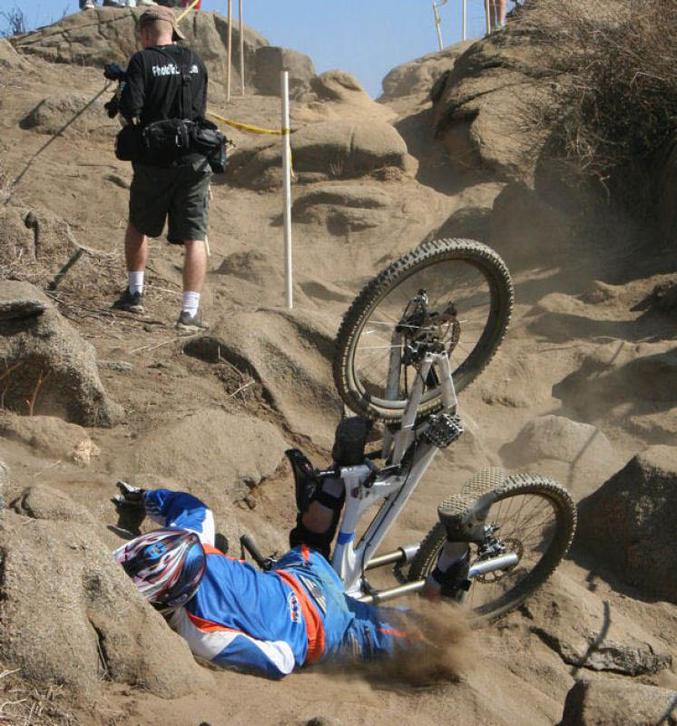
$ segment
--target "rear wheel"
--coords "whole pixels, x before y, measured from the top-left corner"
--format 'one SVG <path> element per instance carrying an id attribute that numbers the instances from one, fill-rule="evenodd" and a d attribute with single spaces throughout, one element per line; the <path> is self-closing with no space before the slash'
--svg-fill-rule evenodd
<path id="1" fill-rule="evenodd" d="M 515 553 L 519 559 L 517 564 L 509 569 L 496 571 L 471 579 L 470 589 L 461 600 L 473 620 L 478 624 L 498 618 L 514 609 L 547 580 L 566 553 L 574 535 L 576 519 L 575 504 L 566 490 L 554 481 L 543 477 L 524 475 L 514 475 L 506 478 L 502 487 L 488 494 L 493 499 L 485 522 L 493 532 L 488 538 L 506 554 Z M 412 563 L 408 576 L 410 582 L 425 579 L 435 567 L 440 552 L 446 540 L 446 528 L 438 522 L 424 539 Z M 470 544 L 470 565 L 489 557 L 485 544 Z"/>
<path id="2" fill-rule="evenodd" d="M 424 336 L 433 336 L 442 343 L 450 360 L 456 391 L 460 391 L 476 377 L 491 360 L 506 332 L 512 308 L 513 290 L 509 272 L 500 257 L 486 245 L 468 240 L 450 239 L 427 243 L 395 262 L 365 286 L 345 314 L 337 336 L 337 347 L 333 368 L 334 380 L 341 398 L 350 409 L 364 416 L 396 423 L 404 412 L 410 387 L 417 373 L 417 359 L 406 354 Z M 441 408 L 441 387 L 433 374 L 428 378 L 418 414 L 423 416 Z M 396 391 L 387 390 L 392 351 L 397 347 L 402 352 L 399 380 L 395 381 Z M 425 315 L 418 317 L 411 313 L 413 300 L 425 296 Z"/>

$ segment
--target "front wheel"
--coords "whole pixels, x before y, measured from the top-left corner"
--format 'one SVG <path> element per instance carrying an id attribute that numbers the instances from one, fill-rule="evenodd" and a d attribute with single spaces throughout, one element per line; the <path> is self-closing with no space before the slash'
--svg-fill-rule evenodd
<path id="1" fill-rule="evenodd" d="M 473 621 L 478 625 L 505 615 L 518 606 L 547 580 L 567 552 L 574 535 L 576 520 L 575 504 L 566 490 L 554 481 L 543 477 L 517 474 L 505 477 L 497 489 L 481 494 L 492 501 L 485 520 L 494 547 L 498 546 L 506 554 L 515 553 L 519 559 L 517 564 L 509 569 L 496 571 L 471 579 L 470 588 L 461 601 Z M 446 540 L 446 528 L 438 522 L 424 538 L 409 570 L 408 579 L 414 581 L 425 579 L 435 567 L 440 552 Z M 489 555 L 483 553 L 483 545 L 470 544 L 470 566 Z M 448 506 L 449 500 L 440 507 Z"/>
<path id="2" fill-rule="evenodd" d="M 434 340 L 443 347 L 450 361 L 456 392 L 460 391 L 479 375 L 493 357 L 507 330 L 513 302 L 513 287 L 507 267 L 498 254 L 485 245 L 471 240 L 449 239 L 429 242 L 393 263 L 364 287 L 344 316 L 338 334 L 333 369 L 334 380 L 341 398 L 350 409 L 366 417 L 393 423 L 401 420 L 420 361 L 415 353 L 425 341 Z M 418 413 L 422 416 L 440 409 L 442 405 L 440 381 L 432 374 L 426 382 Z"/>

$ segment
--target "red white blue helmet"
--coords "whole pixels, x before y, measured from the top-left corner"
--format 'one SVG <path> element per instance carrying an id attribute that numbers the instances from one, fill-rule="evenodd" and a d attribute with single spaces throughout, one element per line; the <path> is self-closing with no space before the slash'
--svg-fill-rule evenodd
<path id="1" fill-rule="evenodd" d="M 114 556 L 133 580 L 140 593 L 151 602 L 169 607 L 178 607 L 189 601 L 197 590 L 206 568 L 206 556 L 198 535 L 188 530 L 175 528 L 158 529 L 133 539 L 114 551 Z"/>

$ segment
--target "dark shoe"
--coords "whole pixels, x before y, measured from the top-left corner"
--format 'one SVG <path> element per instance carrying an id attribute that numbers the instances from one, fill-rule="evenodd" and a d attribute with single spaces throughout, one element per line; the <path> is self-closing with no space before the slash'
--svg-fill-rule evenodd
<path id="1" fill-rule="evenodd" d="M 199 312 L 192 316 L 186 311 L 182 311 L 180 314 L 176 324 L 176 329 L 182 333 L 198 333 L 209 329 L 209 326 L 203 321 Z"/>
<path id="2" fill-rule="evenodd" d="M 469 569 L 469 556 L 467 554 L 459 560 L 448 567 L 446 571 L 442 571 L 436 566 L 430 576 L 441 588 L 441 595 L 448 598 L 456 599 L 463 592 L 469 590 L 470 582 L 468 579 Z"/>
<path id="3" fill-rule="evenodd" d="M 126 311 L 131 313 L 140 314 L 144 313 L 143 300 L 143 294 L 138 292 L 132 294 L 128 287 L 121 295 L 118 300 L 115 301 L 112 306 L 114 309 Z"/>

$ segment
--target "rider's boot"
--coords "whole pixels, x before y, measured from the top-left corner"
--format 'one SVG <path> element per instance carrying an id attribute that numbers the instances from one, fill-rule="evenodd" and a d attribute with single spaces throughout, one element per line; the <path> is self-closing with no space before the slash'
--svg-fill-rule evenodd
<path id="1" fill-rule="evenodd" d="M 335 535 L 345 497 L 345 492 L 342 480 L 333 478 L 320 481 L 316 477 L 312 466 L 306 457 L 298 450 L 293 449 L 286 452 L 295 476 L 297 513 L 296 526 L 291 530 L 289 538 L 291 547 L 305 545 L 320 552 L 329 559 L 331 543 Z"/>
<path id="2" fill-rule="evenodd" d="M 447 540 L 441 551 L 434 569 L 428 576 L 422 593 L 424 597 L 434 600 L 442 596 L 447 598 L 458 599 L 460 595 L 468 589 L 470 583 L 468 579 L 469 565 L 469 549 L 467 543 Z"/>
<path id="3" fill-rule="evenodd" d="M 318 479 L 310 462 L 299 450 L 293 449 L 286 452 L 294 473 L 296 488 L 297 518 L 296 527 L 290 531 L 290 546 L 294 547 L 303 544 L 315 549 L 329 559 L 331 544 L 336 533 L 345 498 L 344 482 L 338 477 Z M 359 465 L 363 463 L 366 440 L 372 425 L 371 421 L 358 417 L 342 419 L 337 428 L 332 454 L 336 471 L 343 467 Z"/>

